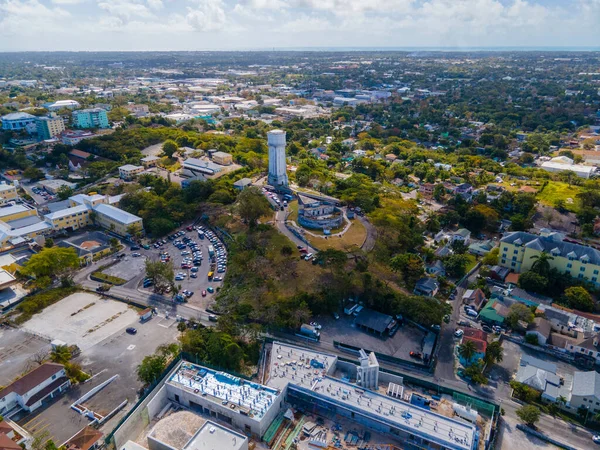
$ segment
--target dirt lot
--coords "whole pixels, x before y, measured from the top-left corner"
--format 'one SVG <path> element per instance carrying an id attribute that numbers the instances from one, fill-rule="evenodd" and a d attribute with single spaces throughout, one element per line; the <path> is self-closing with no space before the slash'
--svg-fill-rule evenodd
<path id="1" fill-rule="evenodd" d="M 34 316 L 22 326 L 24 330 L 51 340 L 58 339 L 70 345 L 77 345 L 83 351 L 87 350 L 120 330 L 124 327 L 137 319 L 137 312 L 125 304 L 112 300 L 103 299 L 96 295 L 87 293 L 76 293 L 47 308 L 41 313 Z"/>
<path id="2" fill-rule="evenodd" d="M 422 351 L 422 343 L 426 333 L 416 328 L 405 325 L 400 328 L 393 337 L 382 338 L 359 329 L 353 323 L 354 318 L 350 318 L 346 315 L 342 314 L 339 320 L 336 320 L 332 317 L 319 317 L 317 321 L 324 327 L 321 330 L 321 342 L 331 342 L 336 341 L 354 346 L 387 354 L 395 357 L 410 360 L 409 351 Z"/>

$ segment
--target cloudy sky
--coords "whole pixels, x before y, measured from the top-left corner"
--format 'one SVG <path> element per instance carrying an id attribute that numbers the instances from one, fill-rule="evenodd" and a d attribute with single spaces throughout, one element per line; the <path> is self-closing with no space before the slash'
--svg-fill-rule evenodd
<path id="1" fill-rule="evenodd" d="M 539 47 L 600 47 L 600 0 L 237 0 L 0 0 L 0 51 L 39 50 L 232 50 L 310 47 L 499 47 L 516 46 Z"/>

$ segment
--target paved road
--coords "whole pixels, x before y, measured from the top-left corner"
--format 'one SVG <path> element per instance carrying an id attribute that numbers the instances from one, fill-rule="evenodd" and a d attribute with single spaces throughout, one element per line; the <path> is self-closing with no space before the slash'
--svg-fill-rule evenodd
<path id="1" fill-rule="evenodd" d="M 186 319 L 191 319 L 202 322 L 206 324 L 212 324 L 212 322 L 208 322 L 208 313 L 200 309 L 182 304 L 174 303 L 171 299 L 155 293 L 148 294 L 133 287 L 117 286 L 113 286 L 108 293 L 108 296 L 125 301 L 129 301 L 150 307 L 155 307 L 161 311 L 168 312 L 171 317 L 178 315 Z M 98 263 L 80 270 L 75 277 L 76 282 L 85 288 L 95 291 L 96 288 L 102 284 L 89 279 L 90 273 L 98 269 Z"/>
<path id="2" fill-rule="evenodd" d="M 356 216 L 361 223 L 362 223 L 366 230 L 367 234 L 366 238 L 361 248 L 363 251 L 368 252 L 374 249 L 377 234 L 375 226 L 371 224 L 369 220 L 362 216 Z"/>
<path id="3" fill-rule="evenodd" d="M 319 251 L 314 248 L 300 239 L 286 227 L 285 222 L 288 213 L 287 209 L 283 211 L 277 210 L 275 214 L 275 225 L 279 232 L 287 237 L 293 243 L 297 246 L 299 245 L 307 249 L 311 253 L 316 253 Z"/>

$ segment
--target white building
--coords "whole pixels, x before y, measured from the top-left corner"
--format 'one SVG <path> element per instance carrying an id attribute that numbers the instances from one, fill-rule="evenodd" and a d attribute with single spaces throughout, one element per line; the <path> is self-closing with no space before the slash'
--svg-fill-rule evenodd
<path id="1" fill-rule="evenodd" d="M 119 167 L 119 174 L 120 178 L 127 181 L 132 180 L 146 169 L 142 166 L 137 166 L 130 164 Z"/>
<path id="2" fill-rule="evenodd" d="M 241 430 L 246 434 L 262 437 L 283 406 L 282 393 L 275 389 L 244 380 L 224 372 L 219 372 L 183 361 L 176 371 L 165 384 L 168 399 L 193 411 L 215 417 Z"/>
<path id="3" fill-rule="evenodd" d="M 359 352 L 359 357 L 360 365 L 357 366 L 357 384 L 362 387 L 367 389 L 376 390 L 378 389 L 379 377 L 379 365 L 375 355 L 372 351 L 368 356 L 362 348 Z"/>
<path id="4" fill-rule="evenodd" d="M 45 363 L 10 384 L 0 391 L 0 416 L 8 417 L 20 410 L 31 412 L 39 408 L 47 399 L 52 398 L 66 390 L 71 385 L 67 376 L 63 365 L 51 363 Z"/>
<path id="5" fill-rule="evenodd" d="M 557 157 L 549 161 L 543 162 L 540 167 L 545 170 L 552 173 L 566 171 L 571 171 L 575 173 L 579 177 L 587 179 L 596 172 L 597 167 L 593 166 L 589 166 L 578 164 L 568 163 L 569 161 L 573 162 L 570 158 L 562 157 Z"/>
<path id="6" fill-rule="evenodd" d="M 286 133 L 282 130 L 273 130 L 268 132 L 269 164 L 268 183 L 273 186 L 288 186 L 288 179 L 286 169 L 286 157 L 285 153 L 286 139 Z"/>
<path id="7" fill-rule="evenodd" d="M 59 100 L 52 103 L 46 104 L 45 107 L 50 111 L 57 111 L 61 109 L 65 108 L 73 110 L 78 108 L 81 106 L 78 101 L 72 100 Z"/>

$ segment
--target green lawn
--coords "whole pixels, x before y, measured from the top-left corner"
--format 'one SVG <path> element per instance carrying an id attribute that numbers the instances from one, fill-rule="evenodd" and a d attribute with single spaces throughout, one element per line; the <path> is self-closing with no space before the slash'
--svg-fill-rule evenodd
<path id="1" fill-rule="evenodd" d="M 468 253 L 466 253 L 466 256 L 469 258 L 469 262 L 466 269 L 466 273 L 467 273 L 477 264 L 477 260 L 475 255 Z"/>
<path id="2" fill-rule="evenodd" d="M 563 200 L 567 209 L 574 212 L 578 212 L 577 195 L 581 190 L 581 188 L 577 186 L 569 185 L 563 182 L 549 181 L 543 190 L 537 194 L 538 201 L 544 205 L 554 207 L 557 200 Z"/>

